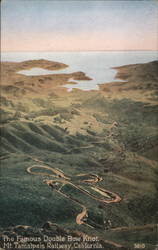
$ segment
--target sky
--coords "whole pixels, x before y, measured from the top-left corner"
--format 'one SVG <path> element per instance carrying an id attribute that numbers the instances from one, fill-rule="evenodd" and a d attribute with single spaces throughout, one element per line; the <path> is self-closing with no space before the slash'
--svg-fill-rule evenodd
<path id="1" fill-rule="evenodd" d="M 158 1 L 141 1 L 143 0 L 136 1 L 130 0 L 124 1 L 114 0 L 110 1 L 102 0 L 57 0 L 2 0 L 1 5 L 1 50 L 4 51 L 85 51 L 90 50 L 94 51 L 103 50 L 157 50 L 158 36 L 158 22 L 157 18 L 158 8 Z"/>

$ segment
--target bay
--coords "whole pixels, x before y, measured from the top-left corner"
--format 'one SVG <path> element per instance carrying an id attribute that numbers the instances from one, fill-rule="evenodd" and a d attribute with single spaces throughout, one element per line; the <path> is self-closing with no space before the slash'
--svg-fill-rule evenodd
<path id="1" fill-rule="evenodd" d="M 77 88 L 83 90 L 99 90 L 99 84 L 107 83 L 114 81 L 120 81 L 119 79 L 115 79 L 116 71 L 113 67 L 132 64 L 141 63 L 146 63 L 152 61 L 157 60 L 157 51 L 98 51 L 90 52 L 92 51 L 85 52 L 3 52 L 1 55 L 1 61 L 19 62 L 28 60 L 43 59 L 60 62 L 70 66 L 63 70 L 51 70 L 53 71 L 38 68 L 34 68 L 27 70 L 18 73 L 21 73 L 27 75 L 34 75 L 57 74 L 70 73 L 82 71 L 93 80 L 76 80 L 70 79 L 71 82 L 74 82 L 78 84 L 67 84 L 63 85 L 70 91 L 74 88 Z"/>

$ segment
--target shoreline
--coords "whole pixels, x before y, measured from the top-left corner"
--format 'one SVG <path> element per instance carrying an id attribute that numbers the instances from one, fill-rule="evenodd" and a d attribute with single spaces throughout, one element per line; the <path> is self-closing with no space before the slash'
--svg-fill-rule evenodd
<path id="1" fill-rule="evenodd" d="M 153 94 L 154 96 L 157 91 L 158 73 L 157 75 L 158 60 L 154 61 L 153 61 L 146 63 L 125 65 L 117 67 L 112 67 L 117 70 L 117 72 L 115 76 L 116 79 L 120 79 L 120 81 L 116 82 L 105 83 L 100 85 L 99 85 L 101 90 L 105 93 L 107 92 L 112 99 L 118 99 L 125 98 L 134 99 L 138 101 L 141 100 L 148 103 L 150 99 L 153 103 L 153 104 L 157 104 L 157 100 L 153 98 Z"/>
<path id="2" fill-rule="evenodd" d="M 36 95 L 49 96 L 49 94 L 54 93 L 54 95 L 62 97 L 67 96 L 72 96 L 76 94 L 85 96 L 85 93 L 89 95 L 92 93 L 102 93 L 102 95 L 108 98 L 113 99 L 129 98 L 138 101 L 143 99 L 144 102 L 148 103 L 151 96 L 155 93 L 157 86 L 155 82 L 154 77 L 158 80 L 157 73 L 157 69 L 158 61 L 153 61 L 148 63 L 134 64 L 126 65 L 112 68 L 118 71 L 115 73 L 115 79 L 120 79 L 117 81 L 113 81 L 105 83 L 98 84 L 98 89 L 88 90 L 83 90 L 76 87 L 69 91 L 70 85 L 79 84 L 74 80 L 85 80 L 90 81 L 89 83 L 90 85 L 92 79 L 83 72 L 64 73 L 60 74 L 60 70 L 70 66 L 59 62 L 55 62 L 42 59 L 39 60 L 32 60 L 15 63 L 16 62 L 1 62 L 1 70 L 2 74 L 1 79 L 2 93 L 8 94 L 13 96 L 20 96 L 23 92 L 23 98 L 27 99 Z M 40 67 L 44 69 L 59 70 L 59 74 L 49 74 L 45 75 L 27 76 L 16 72 L 23 70 L 29 69 L 36 67 Z M 158 103 L 154 98 L 151 103 Z M 150 72 L 154 75 L 150 78 Z M 148 94 L 145 95 L 141 95 L 145 92 L 144 91 Z M 69 85 L 69 88 L 68 88 L 64 85 Z"/>
<path id="3" fill-rule="evenodd" d="M 39 59 L 35 60 L 26 60 L 21 62 L 1 61 L 2 70 L 2 74 L 5 73 L 7 67 L 9 68 L 9 72 L 13 74 L 13 73 L 17 75 L 17 73 L 22 76 L 25 77 L 45 77 L 57 75 L 70 75 L 75 75 L 77 78 L 73 80 L 94 80 L 90 77 L 88 75 L 87 77 L 85 72 L 80 71 L 71 73 L 62 73 L 60 74 L 60 71 L 59 72 L 59 74 L 54 74 L 34 75 L 26 75 L 18 73 L 19 71 L 24 70 L 30 70 L 30 69 L 38 67 L 44 69 L 49 70 L 61 70 L 66 68 L 70 66 L 69 65 L 59 62 L 51 61 L 43 59 Z M 125 80 L 129 80 L 128 77 L 129 77 L 127 73 L 132 69 L 136 70 L 138 66 L 139 67 L 142 67 L 146 65 L 154 64 L 158 64 L 158 60 L 155 60 L 150 62 L 144 63 L 131 64 L 118 66 L 116 67 L 111 67 L 111 69 L 113 69 L 117 71 L 114 78 L 116 79 Z M 97 84 L 99 85 L 108 84 L 112 82 L 113 82 L 112 80 L 111 82 L 107 82 L 102 84 Z M 85 76 L 80 78 L 81 74 Z M 134 73 L 136 72 L 131 72 Z"/>

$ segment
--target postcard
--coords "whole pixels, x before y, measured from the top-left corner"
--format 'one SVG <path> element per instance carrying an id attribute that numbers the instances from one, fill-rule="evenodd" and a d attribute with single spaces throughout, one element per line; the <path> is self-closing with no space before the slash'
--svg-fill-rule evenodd
<path id="1" fill-rule="evenodd" d="M 1 0 L 1 136 L 0 173 L 1 177 L 0 230 L 0 249 L 38 250 L 61 249 L 65 250 L 100 249 L 104 250 L 135 249 L 158 250 L 157 218 L 158 214 L 158 186 L 157 182 L 158 172 L 158 94 L 157 11 L 158 5 L 156 1 L 57 0 Z"/>

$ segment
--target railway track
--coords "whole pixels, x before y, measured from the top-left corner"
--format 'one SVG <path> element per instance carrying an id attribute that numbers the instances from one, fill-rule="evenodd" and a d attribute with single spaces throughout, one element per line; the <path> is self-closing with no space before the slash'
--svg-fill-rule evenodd
<path id="1" fill-rule="evenodd" d="M 83 205 L 80 201 L 73 197 L 61 191 L 62 187 L 65 185 L 69 185 L 75 189 L 79 190 L 82 193 L 99 202 L 100 203 L 107 204 L 112 203 L 116 203 L 121 201 L 121 197 L 117 194 L 113 192 L 100 187 L 96 184 L 101 181 L 102 181 L 102 178 L 95 174 L 79 174 L 73 177 L 74 176 L 68 176 L 64 174 L 64 172 L 59 169 L 55 168 L 52 167 L 40 160 L 31 156 L 29 156 L 31 159 L 38 163 L 27 168 L 27 172 L 28 174 L 45 176 L 52 178 L 53 179 L 44 179 L 43 182 L 47 185 L 54 191 L 61 195 L 65 198 L 72 201 L 73 202 L 80 206 L 82 210 L 76 217 L 76 222 L 79 226 L 83 224 L 93 228 L 92 226 L 87 223 L 88 211 L 85 205 Z M 88 188 L 93 191 L 91 192 L 86 190 L 84 186 L 81 185 L 82 183 L 87 184 Z M 74 182 L 74 177 L 81 178 L 81 180 L 79 180 L 79 185 Z M 37 169 L 43 170 L 50 171 L 50 173 L 46 172 L 37 171 Z M 98 196 L 93 194 L 96 193 L 98 194 Z"/>

